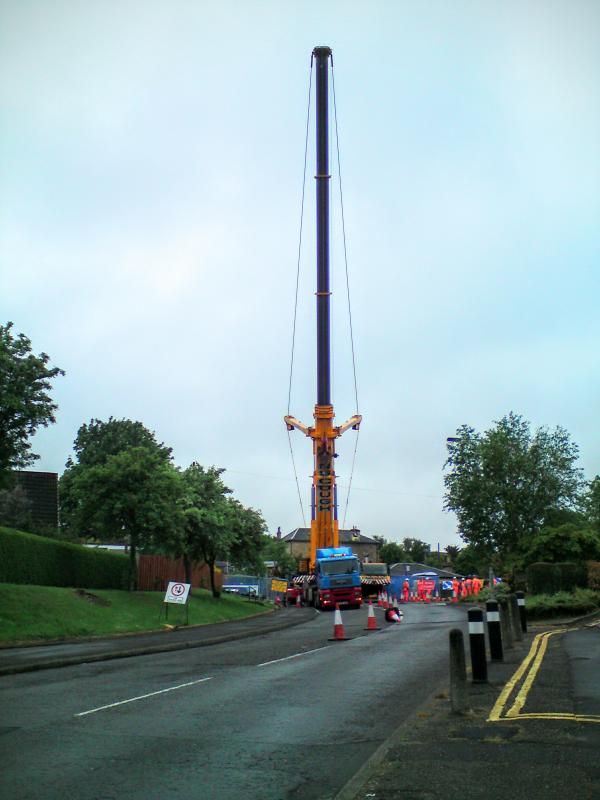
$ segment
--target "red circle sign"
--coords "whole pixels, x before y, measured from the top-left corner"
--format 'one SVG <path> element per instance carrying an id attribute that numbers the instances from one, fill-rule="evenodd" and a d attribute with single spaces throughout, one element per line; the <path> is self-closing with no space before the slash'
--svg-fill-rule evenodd
<path id="1" fill-rule="evenodd" d="M 176 596 L 177 597 L 183 595 L 185 591 L 185 587 L 183 584 L 177 583 L 172 586 L 171 591 L 172 595 Z"/>

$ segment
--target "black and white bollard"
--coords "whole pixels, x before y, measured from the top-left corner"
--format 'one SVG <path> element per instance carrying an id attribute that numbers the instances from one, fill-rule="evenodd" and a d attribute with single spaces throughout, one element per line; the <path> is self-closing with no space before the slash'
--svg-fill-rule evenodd
<path id="1" fill-rule="evenodd" d="M 486 616 L 490 649 L 490 656 L 492 661 L 503 661 L 503 653 L 501 627 L 499 608 L 497 601 L 489 599 L 486 603 Z"/>
<path id="2" fill-rule="evenodd" d="M 514 640 L 517 642 L 521 642 L 523 640 L 523 636 L 519 617 L 518 602 L 515 594 L 511 593 L 508 598 L 509 602 L 510 614 L 511 621 Z"/>
<path id="3" fill-rule="evenodd" d="M 485 635 L 483 619 L 483 611 L 477 608 L 468 610 L 469 641 L 470 646 L 472 673 L 472 678 L 473 682 L 487 682 L 487 669 L 485 645 Z"/>
<path id="4" fill-rule="evenodd" d="M 503 645 L 503 649 L 506 650 L 514 648 L 514 640 L 509 615 L 509 608 L 508 601 L 505 596 L 498 600 L 500 611 L 500 617 Z"/>
<path id="5" fill-rule="evenodd" d="M 449 633 L 450 699 L 452 712 L 458 714 L 462 713 L 468 710 L 468 702 L 465 658 L 463 636 L 462 630 L 456 629 L 452 629 Z"/>
<path id="6" fill-rule="evenodd" d="M 525 633 L 527 632 L 527 624 L 525 602 L 525 595 L 523 591 L 517 591 L 516 594 L 519 611 L 519 614 L 522 632 Z"/>

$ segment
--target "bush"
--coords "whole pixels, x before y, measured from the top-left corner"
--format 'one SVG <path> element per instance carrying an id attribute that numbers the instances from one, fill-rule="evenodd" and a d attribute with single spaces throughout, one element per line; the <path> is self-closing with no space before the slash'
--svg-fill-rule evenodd
<path id="1" fill-rule="evenodd" d="M 93 588 L 120 589 L 127 589 L 128 579 L 129 559 L 124 555 L 90 549 L 77 545 L 0 527 L 0 582 L 7 583 Z"/>
<path id="2" fill-rule="evenodd" d="M 528 589 L 531 594 L 553 594 L 560 591 L 560 571 L 555 563 L 537 562 L 528 566 L 527 571 L 526 569 Z"/>
<path id="3" fill-rule="evenodd" d="M 587 568 L 584 562 L 575 563 L 571 562 L 560 562 L 555 565 L 559 570 L 560 574 L 559 579 L 559 591 L 572 591 L 577 588 L 586 588 L 588 584 L 587 581 Z"/>
<path id="4" fill-rule="evenodd" d="M 544 618 L 560 616 L 576 616 L 594 611 L 600 606 L 600 593 L 589 589 L 577 589 L 571 593 L 563 591 L 551 595 L 543 594 L 526 598 L 527 616 L 533 618 Z"/>
<path id="5" fill-rule="evenodd" d="M 588 587 L 593 590 L 600 591 L 600 562 L 596 561 L 587 561 L 587 569 Z"/>

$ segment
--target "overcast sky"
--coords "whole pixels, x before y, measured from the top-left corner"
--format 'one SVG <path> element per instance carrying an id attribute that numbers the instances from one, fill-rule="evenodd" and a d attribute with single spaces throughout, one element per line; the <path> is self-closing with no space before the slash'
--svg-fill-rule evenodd
<path id="1" fill-rule="evenodd" d="M 395 2 L 123 0 L 113 2 L 0 0 L 0 322 L 11 321 L 67 373 L 55 382 L 58 423 L 34 437 L 38 470 L 62 472 L 79 426 L 94 417 L 138 419 L 169 445 L 182 468 L 194 460 L 227 468 L 226 481 L 243 503 L 261 509 L 271 530 L 289 531 L 303 523 L 285 431 L 310 57 L 315 44 L 333 47 L 360 413 L 364 415 L 346 524 L 396 541 L 410 535 L 440 546 L 458 543 L 455 516 L 443 512 L 443 471 L 447 438 L 464 422 L 482 431 L 512 410 L 539 426 L 565 426 L 578 446 L 587 478 L 600 472 L 600 317 L 598 313 L 600 229 L 600 4 L 596 0 Z M 315 398 L 314 136 L 311 130 L 295 363 L 291 413 L 310 424 Z M 355 412 L 338 195 L 332 210 L 334 346 L 333 398 L 338 424 Z M 312 465 L 310 442 L 296 430 L 292 437 L 306 514 Z M 356 433 L 348 431 L 338 445 L 342 520 Z"/>

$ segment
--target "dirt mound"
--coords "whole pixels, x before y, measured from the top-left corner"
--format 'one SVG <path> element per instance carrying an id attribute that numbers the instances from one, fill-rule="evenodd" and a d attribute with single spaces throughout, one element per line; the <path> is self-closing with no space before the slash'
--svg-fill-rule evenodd
<path id="1" fill-rule="evenodd" d="M 111 602 L 85 590 L 81 589 L 74 589 L 75 594 L 89 602 L 95 604 L 106 607 L 111 607 Z"/>

